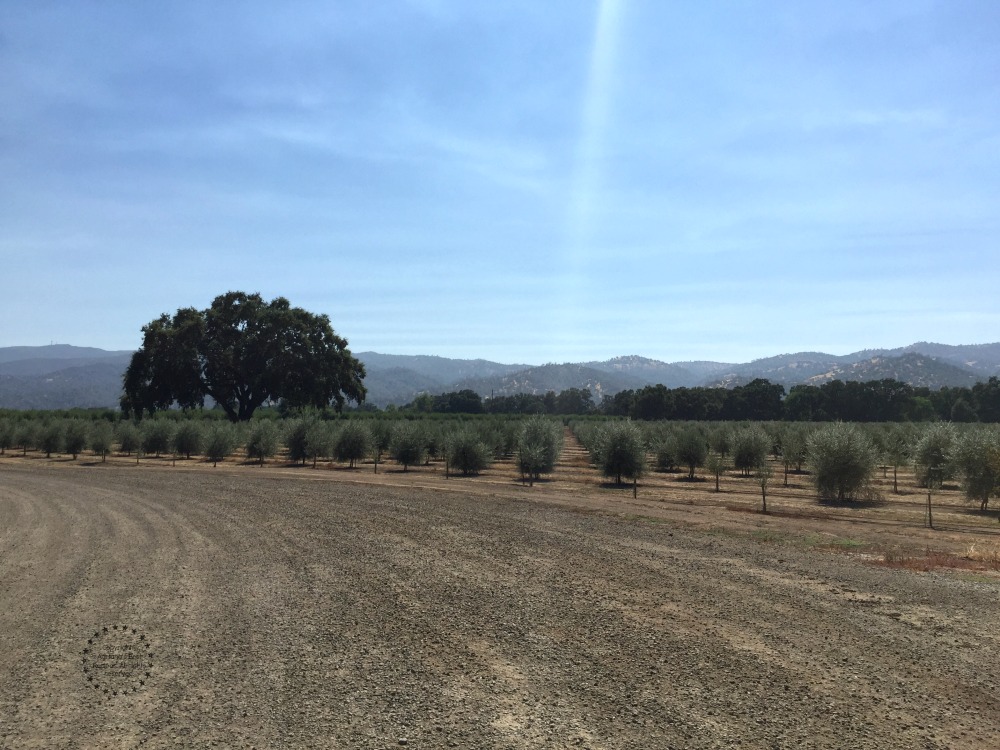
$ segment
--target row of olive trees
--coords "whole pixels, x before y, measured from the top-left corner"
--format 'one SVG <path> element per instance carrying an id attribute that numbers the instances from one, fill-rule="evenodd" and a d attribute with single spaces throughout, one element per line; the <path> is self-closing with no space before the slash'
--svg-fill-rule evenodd
<path id="1" fill-rule="evenodd" d="M 404 420 L 364 420 L 326 421 L 316 416 L 282 421 L 260 420 L 237 424 L 161 418 L 143 420 L 139 425 L 124 420 L 113 427 L 109 422 L 74 419 L 22 420 L 0 419 L 0 455 L 11 449 L 44 451 L 47 455 L 69 453 L 75 458 L 87 448 L 104 458 L 116 447 L 122 455 L 170 455 L 189 459 L 199 455 L 217 464 L 243 446 L 248 458 L 262 464 L 285 448 L 288 460 L 303 464 L 329 460 L 345 462 L 352 468 L 371 458 L 375 468 L 387 456 L 406 469 L 436 459 L 444 459 L 447 470 L 473 476 L 488 468 L 494 460 L 516 455 L 522 477 L 532 482 L 553 471 L 562 445 L 561 423 L 542 417 L 464 423 L 459 420 L 427 422 Z"/>
<path id="2" fill-rule="evenodd" d="M 893 490 L 898 493 L 898 469 L 912 464 L 919 486 L 933 487 L 953 478 L 959 480 L 967 498 L 978 501 L 985 511 L 990 497 L 1000 493 L 1000 430 L 995 427 L 969 427 L 959 430 L 948 422 L 917 426 L 834 423 L 818 427 L 782 424 L 713 425 L 702 423 L 633 423 L 628 421 L 590 422 L 574 422 L 571 427 L 604 475 L 618 482 L 640 478 L 650 463 L 659 471 L 672 471 L 683 467 L 692 480 L 698 468 L 704 468 L 714 475 L 718 492 L 720 475 L 731 469 L 760 483 L 764 507 L 772 470 L 769 457 L 783 465 L 785 486 L 790 471 L 800 472 L 807 465 L 819 496 L 839 501 L 876 499 L 879 495 L 872 482 L 878 466 L 893 469 Z"/>

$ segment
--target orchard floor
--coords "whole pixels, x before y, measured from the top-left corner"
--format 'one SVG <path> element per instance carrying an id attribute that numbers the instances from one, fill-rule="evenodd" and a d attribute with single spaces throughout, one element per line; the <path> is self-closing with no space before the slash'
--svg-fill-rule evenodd
<path id="1" fill-rule="evenodd" d="M 864 507 L 820 505 L 804 476 L 792 476 L 786 489 L 777 466 L 764 516 L 756 483 L 729 475 L 715 494 L 714 481 L 682 482 L 679 475 L 650 475 L 633 490 L 606 485 L 569 440 L 554 477 L 528 488 L 506 462 L 475 478 L 446 478 L 439 463 L 402 472 L 390 464 L 359 469 L 290 467 L 276 459 L 263 466 L 160 460 L 0 456 L 0 748 L 448 748 L 887 748 L 983 748 L 1000 746 L 1000 577 L 1000 527 L 994 513 L 979 514 L 949 488 L 934 497 L 935 530 L 923 527 L 926 497 L 904 476 L 901 496 L 885 491 L 885 502 Z"/>

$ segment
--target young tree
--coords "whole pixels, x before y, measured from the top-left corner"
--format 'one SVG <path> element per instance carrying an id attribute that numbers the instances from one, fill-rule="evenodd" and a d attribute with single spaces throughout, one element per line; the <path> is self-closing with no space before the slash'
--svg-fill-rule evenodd
<path id="1" fill-rule="evenodd" d="M 141 449 L 144 454 L 153 454 L 158 457 L 163 453 L 168 451 L 172 448 L 174 428 L 173 424 L 165 419 L 154 419 L 143 423 L 141 430 Z"/>
<path id="2" fill-rule="evenodd" d="M 127 456 L 140 449 L 141 445 L 141 437 L 138 429 L 132 422 L 126 421 L 118 423 L 117 432 L 117 441 L 119 445 L 119 450 Z"/>
<path id="3" fill-rule="evenodd" d="M 258 465 L 263 466 L 265 458 L 275 456 L 279 442 L 278 429 L 270 419 L 260 419 L 254 421 L 251 426 L 246 445 L 247 458 L 258 459 Z"/>
<path id="4" fill-rule="evenodd" d="M 755 479 L 761 489 L 762 499 L 762 513 L 767 514 L 767 491 L 769 483 L 773 475 L 773 470 L 770 464 L 765 460 L 756 467 L 754 473 Z"/>
<path id="5" fill-rule="evenodd" d="M 677 456 L 680 463 L 688 467 L 688 478 L 692 480 L 695 478 L 695 472 L 697 468 L 703 466 L 707 458 L 708 448 L 704 437 L 698 429 L 690 427 L 679 432 L 676 440 Z"/>
<path id="6" fill-rule="evenodd" d="M 914 447 L 913 456 L 913 462 L 916 476 L 919 486 L 927 487 L 931 484 L 939 484 L 947 479 L 951 478 L 951 467 L 948 459 L 953 447 L 956 435 L 954 427 L 949 423 L 931 423 L 924 428 Z"/>
<path id="7" fill-rule="evenodd" d="M 312 460 L 312 468 L 316 468 L 317 462 L 320 457 L 330 457 L 333 453 L 334 437 L 329 423 L 320 419 L 310 420 L 306 427 L 304 442 L 305 455 Z"/>
<path id="8" fill-rule="evenodd" d="M 4 418 L 0 420 L 0 455 L 4 455 L 7 449 L 13 447 L 15 438 L 15 426 L 11 419 Z"/>
<path id="9" fill-rule="evenodd" d="M 197 454 L 201 451 L 204 440 L 203 432 L 201 426 L 195 421 L 189 419 L 182 422 L 178 427 L 173 436 L 173 442 L 175 453 L 184 455 L 187 459 L 191 458 L 192 454 Z"/>
<path id="10" fill-rule="evenodd" d="M 678 452 L 678 444 L 676 436 L 671 432 L 660 436 L 655 442 L 653 448 L 655 457 L 656 469 L 659 471 L 668 472 L 676 470 L 679 461 Z"/>
<path id="11" fill-rule="evenodd" d="M 102 456 L 102 462 L 105 462 L 107 453 L 111 451 L 113 440 L 113 429 L 111 424 L 107 421 L 101 420 L 94 425 L 90 437 L 90 447 L 94 454 Z"/>
<path id="12" fill-rule="evenodd" d="M 955 441 L 949 456 L 949 460 L 961 477 L 963 491 L 967 499 L 980 502 L 980 511 L 986 511 L 990 496 L 1000 491 L 1000 435 L 994 427 L 989 429 L 974 429 L 961 433 Z"/>
<path id="13" fill-rule="evenodd" d="M 307 434 L 313 420 L 311 419 L 295 419 L 286 427 L 285 434 L 285 444 L 290 462 L 299 462 L 304 466 L 309 454 L 307 443 Z"/>
<path id="14" fill-rule="evenodd" d="M 39 446 L 46 454 L 46 458 L 50 458 L 52 453 L 59 453 L 62 449 L 65 438 L 65 427 L 62 420 L 55 419 L 51 419 L 43 425 L 41 431 Z"/>
<path id="15" fill-rule="evenodd" d="M 540 479 L 542 474 L 552 473 L 562 446 L 562 431 L 559 424 L 543 417 L 536 416 L 523 421 L 517 444 L 519 470 L 523 478 L 528 477 L 530 482 Z"/>
<path id="16" fill-rule="evenodd" d="M 371 431 L 367 424 L 356 420 L 350 420 L 341 428 L 337 437 L 334 452 L 337 461 L 349 461 L 349 468 L 355 468 L 356 464 L 367 456 L 371 449 L 372 439 Z"/>
<path id="17" fill-rule="evenodd" d="M 79 454 L 86 448 L 90 432 L 88 424 L 79 419 L 71 419 L 66 423 L 65 432 L 65 441 L 64 445 L 66 452 L 71 454 L 74 461 L 76 460 Z"/>
<path id="18" fill-rule="evenodd" d="M 887 464 L 893 468 L 893 493 L 898 494 L 898 471 L 901 466 L 905 466 L 909 460 L 911 452 L 911 437 L 908 431 L 899 426 L 894 426 L 885 434 L 884 445 L 884 456 Z"/>
<path id="19" fill-rule="evenodd" d="M 15 429 L 15 446 L 21 450 L 23 456 L 26 456 L 27 450 L 36 448 L 39 442 L 40 436 L 40 430 L 39 426 L 34 420 L 28 419 L 21 419 Z"/>
<path id="20" fill-rule="evenodd" d="M 750 424 L 735 432 L 733 436 L 732 447 L 734 467 L 742 472 L 744 476 L 749 477 L 758 465 L 766 459 L 771 447 L 771 438 L 759 424 Z"/>
<path id="21" fill-rule="evenodd" d="M 489 467 L 491 458 L 489 450 L 480 437 L 470 430 L 466 429 L 449 436 L 446 446 L 448 457 L 449 466 L 461 471 L 464 476 L 475 475 Z"/>
<path id="22" fill-rule="evenodd" d="M 236 442 L 234 431 L 231 425 L 227 423 L 214 423 L 208 430 L 205 442 L 204 453 L 207 460 L 213 461 L 213 467 L 217 466 L 218 462 L 223 460 L 231 454 Z"/>
<path id="23" fill-rule="evenodd" d="M 725 457 L 721 454 L 716 452 L 711 452 L 708 457 L 705 464 L 707 470 L 714 475 L 715 481 L 715 492 L 720 492 L 720 477 L 725 472 L 728 467 Z"/>
<path id="24" fill-rule="evenodd" d="M 598 436 L 598 454 L 600 458 L 600 467 L 605 477 L 614 477 L 617 484 L 622 484 L 622 478 L 636 480 L 644 474 L 646 466 L 646 449 L 640 429 L 630 420 L 612 421 L 603 426 Z"/>
<path id="25" fill-rule="evenodd" d="M 407 422 L 401 422 L 395 426 L 392 437 L 391 452 L 393 459 L 403 466 L 405 473 L 410 465 L 419 465 L 423 458 L 424 442 L 419 430 L 416 426 Z"/>
<path id="26" fill-rule="evenodd" d="M 876 493 L 871 486 L 871 480 L 876 468 L 877 457 L 871 441 L 857 424 L 837 422 L 822 428 L 813 433 L 809 440 L 808 453 L 818 492 L 822 497 L 835 498 L 841 502 L 861 496 L 875 497 Z"/>
<path id="27" fill-rule="evenodd" d="M 374 473 L 377 473 L 379 463 L 383 454 L 389 451 L 392 441 L 393 428 L 392 423 L 386 420 L 380 419 L 375 421 L 372 427 L 373 447 Z"/>

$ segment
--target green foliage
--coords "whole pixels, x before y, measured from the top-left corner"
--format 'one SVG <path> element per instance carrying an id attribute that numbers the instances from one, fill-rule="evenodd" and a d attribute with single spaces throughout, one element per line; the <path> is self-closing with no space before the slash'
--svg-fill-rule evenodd
<path id="1" fill-rule="evenodd" d="M 728 469 L 728 464 L 725 456 L 716 452 L 711 452 L 708 456 L 705 463 L 705 468 L 715 477 L 715 491 L 720 492 L 720 477 Z"/>
<path id="2" fill-rule="evenodd" d="M 696 469 L 704 465 L 708 454 L 708 450 L 705 438 L 701 431 L 694 427 L 689 427 L 680 431 L 676 439 L 676 455 L 679 464 L 687 466 L 689 479 L 694 479 Z"/>
<path id="3" fill-rule="evenodd" d="M 310 455 L 307 442 L 308 431 L 316 419 L 296 419 L 287 424 L 285 432 L 285 444 L 288 453 L 288 457 L 291 462 L 300 462 L 303 466 Z"/>
<path id="4" fill-rule="evenodd" d="M 105 461 L 107 454 L 111 451 L 113 442 L 113 426 L 108 422 L 103 420 L 94 423 L 91 429 L 90 438 L 90 447 L 94 454 L 102 456 L 102 461 Z"/>
<path id="5" fill-rule="evenodd" d="M 415 424 L 403 422 L 395 425 L 392 434 L 390 448 L 392 458 L 404 467 L 404 471 L 408 471 L 408 466 L 421 464 L 423 458 L 424 450 L 424 441 L 419 429 Z"/>
<path id="6" fill-rule="evenodd" d="M 914 469 L 918 484 L 922 487 L 936 486 L 952 476 L 952 468 L 948 459 L 956 439 L 955 428 L 949 423 L 931 423 L 925 427 L 917 440 L 913 450 L 913 459 Z"/>
<path id="7" fill-rule="evenodd" d="M 179 424 L 173 436 L 173 446 L 176 453 L 190 459 L 192 455 L 200 453 L 204 440 L 204 436 L 202 428 L 200 424 L 192 420 L 185 420 Z"/>
<path id="8" fill-rule="evenodd" d="M 64 448 L 67 453 L 71 454 L 74 460 L 87 446 L 90 431 L 88 423 L 79 419 L 71 419 L 66 422 L 65 427 L 65 437 Z"/>
<path id="9" fill-rule="evenodd" d="M 263 465 L 265 459 L 275 455 L 279 442 L 279 432 L 275 423 L 270 420 L 254 420 L 251 424 L 246 444 L 246 450 L 248 458 L 258 460 L 259 464 Z"/>
<path id="10" fill-rule="evenodd" d="M 598 464 L 605 477 L 615 477 L 616 483 L 621 484 L 623 479 L 638 479 L 644 474 L 646 466 L 646 449 L 641 430 L 630 420 L 609 422 L 601 428 L 597 437 L 597 446 Z"/>
<path id="11" fill-rule="evenodd" d="M 369 426 L 365 423 L 357 421 L 348 421 L 341 428 L 335 442 L 334 449 L 335 458 L 339 461 L 349 461 L 349 468 L 355 468 L 357 462 L 361 461 L 371 452 L 372 436 Z"/>
<path id="12" fill-rule="evenodd" d="M 41 428 L 41 424 L 29 419 L 22 419 L 17 424 L 15 430 L 15 446 L 22 451 L 22 455 L 26 455 L 27 450 L 36 448 L 38 444 L 40 436 Z"/>
<path id="13" fill-rule="evenodd" d="M 489 467 L 491 460 L 491 454 L 489 449 L 478 435 L 470 429 L 465 429 L 452 434 L 447 441 L 446 449 L 450 468 L 454 470 L 461 471 L 464 476 L 475 475 Z"/>
<path id="14" fill-rule="evenodd" d="M 304 437 L 304 451 L 307 458 L 312 459 L 314 469 L 318 459 L 328 457 L 333 454 L 334 436 L 330 423 L 317 419 L 307 421 Z"/>
<path id="15" fill-rule="evenodd" d="M 144 454 L 153 454 L 157 456 L 170 451 L 173 441 L 174 425 L 167 419 L 155 419 L 144 422 L 141 429 L 141 449 Z"/>
<path id="16" fill-rule="evenodd" d="M 116 441 L 118 442 L 120 452 L 128 456 L 137 451 L 141 448 L 141 436 L 138 428 L 132 422 L 126 421 L 122 421 L 117 428 Z"/>
<path id="17" fill-rule="evenodd" d="M 990 496 L 1000 492 L 1000 434 L 995 427 L 990 429 L 971 429 L 958 435 L 952 446 L 949 456 L 949 462 L 961 477 L 963 491 L 967 499 L 978 501 L 983 512 L 987 509 Z"/>
<path id="18" fill-rule="evenodd" d="M 562 447 L 563 435 L 559 424 L 543 417 L 537 416 L 526 419 L 522 424 L 517 444 L 518 466 L 522 476 L 535 480 L 540 479 L 543 474 L 551 473 L 554 469 Z"/>
<path id="19" fill-rule="evenodd" d="M 201 407 L 206 396 L 212 397 L 232 421 L 249 420 L 257 408 L 269 401 L 281 401 L 290 408 L 310 406 L 323 409 L 332 402 L 339 411 L 347 400 L 364 401 L 364 366 L 349 353 L 346 340 L 335 334 L 326 315 L 316 315 L 292 306 L 283 297 L 266 302 L 257 294 L 230 292 L 215 298 L 209 308 L 200 311 L 193 308 L 180 309 L 172 318 L 165 313 L 142 328 L 143 344 L 133 356 L 124 376 L 124 394 L 121 405 L 126 415 L 160 412 L 175 404 L 187 409 Z"/>
<path id="20" fill-rule="evenodd" d="M 758 424 L 749 424 L 735 431 L 732 440 L 732 450 L 734 467 L 748 477 L 766 458 L 771 449 L 772 439 L 764 429 Z"/>
<path id="21" fill-rule="evenodd" d="M 14 446 L 15 442 L 15 425 L 12 419 L 4 418 L 0 420 L 0 455 L 4 455 L 6 451 Z"/>
<path id="22" fill-rule="evenodd" d="M 46 457 L 51 457 L 51 453 L 59 453 L 62 449 L 64 443 L 65 433 L 65 429 L 62 420 L 56 419 L 52 419 L 42 425 L 39 441 L 39 448 L 46 453 Z"/>
<path id="23" fill-rule="evenodd" d="M 229 423 L 217 422 L 208 427 L 204 448 L 204 453 L 207 459 L 212 461 L 214 465 L 223 460 L 231 454 L 236 444 L 236 437 L 234 429 Z"/>
<path id="24" fill-rule="evenodd" d="M 849 423 L 834 423 L 816 430 L 809 439 L 808 454 L 818 492 L 823 498 L 834 498 L 840 501 L 855 499 L 873 499 L 878 496 L 870 483 L 876 468 L 877 456 L 871 440 L 859 426 Z"/>

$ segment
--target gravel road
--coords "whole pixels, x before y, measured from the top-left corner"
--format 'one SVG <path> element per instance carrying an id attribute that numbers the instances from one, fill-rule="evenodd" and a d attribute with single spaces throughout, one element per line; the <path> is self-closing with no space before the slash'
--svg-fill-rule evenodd
<path id="1" fill-rule="evenodd" d="M 474 494 L 453 479 L 449 491 L 368 485 L 252 471 L 112 467 L 0 468 L 0 748 L 25 748 L 985 748 L 1000 747 L 999 585 L 985 577 L 889 570 L 855 558 L 786 544 L 763 544 L 741 534 L 704 532 L 649 519 L 620 517 L 535 501 L 531 492 Z M 139 639 L 152 667 L 114 653 L 138 654 Z"/>

